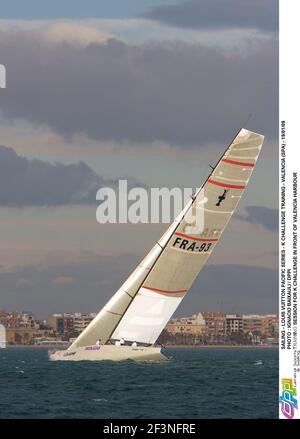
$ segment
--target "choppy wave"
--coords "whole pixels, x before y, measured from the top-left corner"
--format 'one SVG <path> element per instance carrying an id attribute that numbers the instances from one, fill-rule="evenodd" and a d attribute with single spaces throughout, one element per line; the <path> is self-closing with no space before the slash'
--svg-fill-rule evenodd
<path id="1" fill-rule="evenodd" d="M 131 361 L 121 362 L 53 362 L 49 361 L 46 349 L 12 349 L 0 350 L 0 418 L 7 418 L 181 418 L 277 418 L 278 351 L 274 349 L 224 349 L 220 348 L 190 349 L 170 349 L 167 353 L 173 357 L 167 362 L 136 363 Z"/>

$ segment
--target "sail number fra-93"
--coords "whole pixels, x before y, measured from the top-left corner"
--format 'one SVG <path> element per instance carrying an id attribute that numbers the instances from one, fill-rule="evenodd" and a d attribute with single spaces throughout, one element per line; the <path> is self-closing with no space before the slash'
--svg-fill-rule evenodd
<path id="1" fill-rule="evenodd" d="M 199 242 L 193 241 L 189 239 L 184 239 L 180 237 L 176 237 L 175 241 L 174 239 L 173 247 L 183 250 L 195 252 L 207 252 L 211 248 L 212 244 L 211 242 Z"/>

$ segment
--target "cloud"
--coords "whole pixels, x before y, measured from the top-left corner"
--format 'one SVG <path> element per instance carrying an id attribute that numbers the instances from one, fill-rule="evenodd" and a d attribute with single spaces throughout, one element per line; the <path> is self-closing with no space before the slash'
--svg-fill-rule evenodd
<path id="1" fill-rule="evenodd" d="M 17 266 L 8 271 L 0 272 L 0 283 L 4 293 L 1 297 L 1 306 L 10 309 L 32 309 L 38 316 L 47 317 L 53 312 L 68 311 L 97 311 L 110 297 L 118 288 L 137 262 L 131 255 L 124 255 L 117 257 L 97 255 L 90 252 L 83 253 L 78 258 L 62 262 L 48 261 L 35 265 Z M 71 278 L 74 282 L 61 282 L 62 278 Z M 23 278 L 28 279 L 28 283 L 19 282 Z"/>
<path id="2" fill-rule="evenodd" d="M 53 312 L 98 311 L 119 287 L 139 261 L 135 256 L 128 254 L 118 256 L 98 255 L 89 252 L 81 255 L 77 260 L 71 260 L 60 263 L 56 262 L 16 267 L 10 271 L 0 272 L 0 280 L 3 293 L 1 297 L 1 306 L 10 309 L 31 309 L 39 316 L 46 317 Z M 248 313 L 268 313 L 277 311 L 278 270 L 259 267 L 251 267 L 240 265 L 224 265 L 207 265 L 199 275 L 190 291 L 182 303 L 177 314 L 186 315 L 202 310 L 219 310 L 222 305 L 224 311 L 231 312 L 234 307 L 236 311 Z M 54 279 L 69 277 L 73 279 L 73 283 L 52 282 Z M 22 278 L 28 279 L 28 283 L 19 283 Z"/>
<path id="3" fill-rule="evenodd" d="M 116 39 L 116 37 L 106 31 L 80 23 L 69 21 L 62 20 L 58 21 L 50 22 L 39 28 L 25 31 L 20 31 L 14 35 L 17 39 L 21 37 L 30 41 L 34 40 L 38 41 L 41 45 L 55 46 L 59 44 L 64 44 L 85 47 L 92 43 L 105 44 L 112 38 Z M 10 36 L 13 40 L 13 35 Z"/>
<path id="4" fill-rule="evenodd" d="M 38 0 L 26 0 L 26 2 L 20 2 L 20 0 L 11 0 L 8 2 L 2 2 L 1 7 L 1 16 L 5 18 L 38 20 L 42 18 L 51 19 L 55 19 L 63 17 L 71 19 L 80 19 L 92 17 L 99 17 L 122 18 L 133 16 L 140 13 L 145 10 L 148 5 L 152 5 L 154 0 L 127 0 L 123 1 L 117 0 L 86 0 L 83 4 L 83 0 L 53 0 L 50 2 L 42 2 Z M 165 0 L 155 0 L 156 3 Z"/>
<path id="5" fill-rule="evenodd" d="M 46 125 L 68 139 L 79 134 L 84 134 L 94 140 L 104 142 L 144 143 L 161 142 L 182 147 L 198 147 L 208 143 L 225 144 L 241 126 L 249 113 L 253 114 L 249 128 L 263 133 L 270 139 L 277 138 L 278 100 L 278 45 L 276 41 L 264 40 L 243 52 L 229 51 L 193 44 L 169 43 L 132 46 L 110 38 L 106 44 L 93 43 L 86 46 L 70 44 L 66 42 L 52 46 L 44 43 L 39 37 L 42 30 L 24 39 L 23 33 L 3 33 L 0 42 L 0 59 L 7 67 L 7 89 L 1 91 L 1 105 L 2 117 L 7 120 L 21 119 L 39 126 Z"/>
<path id="6" fill-rule="evenodd" d="M 33 36 L 29 31 L 35 30 L 39 33 L 41 28 L 46 28 L 41 32 L 49 35 L 47 38 L 40 37 L 45 42 L 52 36 L 49 34 L 51 29 L 55 37 L 50 38 L 53 41 L 63 41 L 84 46 L 90 43 L 97 42 L 101 42 L 105 44 L 108 39 L 117 39 L 130 44 L 138 45 L 148 43 L 168 41 L 182 41 L 191 44 L 197 43 L 209 47 L 219 47 L 225 50 L 233 50 L 244 51 L 248 49 L 249 41 L 256 41 L 256 45 L 262 39 L 270 39 L 274 38 L 274 34 L 246 28 L 240 29 L 231 28 L 223 29 L 198 29 L 168 25 L 162 22 L 139 17 L 123 19 L 91 18 L 78 21 L 62 20 L 57 21 L 49 20 L 16 20 L 0 19 L 0 31 L 13 32 L 27 31 L 25 37 L 28 35 Z M 62 33 L 63 25 L 68 27 L 66 36 Z"/>
<path id="7" fill-rule="evenodd" d="M 166 24 L 185 28 L 204 29 L 219 30 L 217 29 L 240 28 L 257 29 L 261 31 L 270 32 L 278 32 L 278 24 L 279 16 L 277 0 L 213 0 L 186 0 L 185 2 L 177 4 L 171 4 L 155 6 L 143 16 L 160 21 Z"/>
<path id="8" fill-rule="evenodd" d="M 75 283 L 75 279 L 73 277 L 69 276 L 57 276 L 53 281 L 54 284 L 61 285 L 70 285 Z"/>
<path id="9" fill-rule="evenodd" d="M 39 160 L 28 160 L 27 158 L 17 155 L 13 149 L 4 146 L 0 146 L 0 206 L 18 207 L 33 206 L 56 206 L 68 204 L 83 204 L 95 202 L 96 193 L 100 186 L 104 184 L 112 183 L 111 181 L 103 179 L 82 161 L 75 164 L 65 165 L 61 163 L 51 163 Z"/>
<path id="10" fill-rule="evenodd" d="M 257 224 L 261 225 L 266 229 L 273 232 L 278 232 L 279 226 L 279 214 L 277 209 L 273 209 L 261 206 L 248 206 L 244 209 L 246 209 L 247 215 L 246 216 L 242 215 L 236 215 L 240 220 L 245 221 L 252 224 Z"/>
<path id="11" fill-rule="evenodd" d="M 278 270 L 256 266 L 249 266 L 225 264 L 221 265 L 210 265 L 208 264 L 199 275 L 189 294 L 185 298 L 179 311 L 182 314 L 190 312 L 196 313 L 198 309 L 207 311 L 214 310 L 216 311 L 248 313 L 278 313 Z"/>

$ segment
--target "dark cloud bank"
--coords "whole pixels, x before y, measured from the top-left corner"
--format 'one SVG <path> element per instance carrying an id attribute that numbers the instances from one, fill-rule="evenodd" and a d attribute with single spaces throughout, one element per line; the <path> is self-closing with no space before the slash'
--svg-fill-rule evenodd
<path id="1" fill-rule="evenodd" d="M 16 152 L 11 148 L 0 146 L 0 206 L 18 207 L 33 206 L 55 206 L 71 204 L 82 204 L 95 202 L 96 192 L 102 185 L 112 184 L 113 182 L 105 180 L 95 173 L 91 168 L 81 161 L 75 164 L 66 165 L 59 163 L 51 163 L 39 160 L 29 160 L 16 154 Z"/>
<path id="2" fill-rule="evenodd" d="M 247 213 L 246 215 L 235 215 L 239 219 L 248 222 L 252 224 L 257 224 L 261 225 L 268 230 L 274 232 L 278 232 L 279 226 L 279 213 L 277 209 L 273 209 L 261 206 L 249 206 L 245 208 Z"/>
<path id="3" fill-rule="evenodd" d="M 64 263 L 60 265 L 32 266 L 17 268 L 13 271 L 0 273 L 0 280 L 2 291 L 1 302 L 2 306 L 9 309 L 16 308 L 28 309 L 28 303 L 34 312 L 45 317 L 53 312 L 64 311 L 96 311 L 101 308 L 127 277 L 139 261 L 131 255 L 124 255 L 116 257 L 99 256 L 87 254 L 77 262 Z M 278 271 L 261 267 L 253 267 L 238 265 L 207 265 L 200 274 L 190 292 L 182 303 L 177 314 L 189 314 L 204 310 L 220 310 L 221 305 L 224 311 L 231 312 L 233 303 L 236 312 L 255 313 L 277 312 Z M 73 282 L 65 283 L 55 282 L 55 278 L 71 278 Z"/>
<path id="4" fill-rule="evenodd" d="M 66 137 L 70 137 L 79 132 L 99 141 L 140 142 L 162 141 L 181 146 L 197 146 L 207 142 L 227 143 L 252 112 L 252 118 L 247 128 L 266 134 L 268 140 L 277 138 L 278 94 L 278 49 L 276 41 L 262 40 L 244 53 L 234 52 L 181 43 L 167 43 L 135 47 L 111 39 L 107 45 L 92 44 L 85 48 L 68 45 L 45 46 L 36 39 L 6 38 L 2 35 L 0 43 L 0 58 L 7 68 L 7 89 L 1 91 L 0 109 L 4 118 L 19 118 L 38 124 L 46 124 Z"/>
<path id="5" fill-rule="evenodd" d="M 157 20 L 166 24 L 180 27 L 198 29 L 213 29 L 211 30 L 237 28 L 256 29 L 261 31 L 272 32 L 278 32 L 278 23 L 279 19 L 278 6 L 278 0 L 188 0 L 178 4 L 172 4 L 160 5 L 153 8 L 145 14 L 146 18 Z"/>
<path id="6" fill-rule="evenodd" d="M 101 186 L 106 186 L 115 187 L 118 181 L 114 180 L 105 179 L 93 171 L 87 164 L 82 161 L 74 164 L 66 165 L 58 162 L 52 163 L 36 159 L 30 160 L 27 158 L 19 155 L 11 148 L 0 145 L 0 207 L 60 206 L 61 205 L 95 203 L 96 193 Z M 246 206 L 246 215 L 236 215 L 240 220 L 255 224 L 263 225 L 266 229 L 276 232 L 278 231 L 278 210 L 259 206 Z M 146 186 L 136 181 L 129 179 L 129 187 L 135 185 L 146 188 Z"/>

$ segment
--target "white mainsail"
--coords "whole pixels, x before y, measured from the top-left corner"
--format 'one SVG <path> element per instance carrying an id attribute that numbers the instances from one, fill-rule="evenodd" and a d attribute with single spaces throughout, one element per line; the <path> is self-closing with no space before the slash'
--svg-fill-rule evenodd
<path id="1" fill-rule="evenodd" d="M 265 136 L 243 129 L 241 129 L 223 155 L 206 181 L 136 269 L 71 346 L 69 350 L 80 347 L 95 344 L 99 339 L 102 345 L 111 340 L 118 340 L 122 338 L 127 341 L 149 344 L 154 344 L 160 334 L 185 295 L 212 252 L 235 209 L 248 183 L 256 163 Z M 191 221 L 200 210 L 203 216 L 203 227 L 197 229 Z"/>

